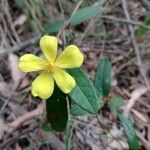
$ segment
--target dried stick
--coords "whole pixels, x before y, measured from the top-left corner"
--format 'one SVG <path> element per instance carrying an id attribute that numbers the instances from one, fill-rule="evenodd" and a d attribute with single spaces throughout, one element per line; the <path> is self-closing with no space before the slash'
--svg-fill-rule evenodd
<path id="1" fill-rule="evenodd" d="M 60 30 L 57 35 L 58 40 L 59 39 L 63 32 L 66 27 L 67 29 L 68 24 L 69 26 L 70 21 L 79 8 L 83 1 L 84 0 L 80 0 L 74 9 L 71 15 L 71 16 Z"/>
<path id="2" fill-rule="evenodd" d="M 10 133 L 11 133 L 16 129 L 23 123 L 42 114 L 43 112 L 44 107 L 45 105 L 45 101 L 42 101 L 40 105 L 34 110 L 26 113 L 23 115 L 17 118 L 12 122 L 8 124 L 0 123 L 0 127 L 1 131 L 6 131 Z"/>
<path id="3" fill-rule="evenodd" d="M 146 140 L 144 136 L 138 131 L 136 131 L 138 137 L 141 141 L 146 149 L 149 150 L 150 148 L 150 142 Z"/>
<path id="4" fill-rule="evenodd" d="M 137 62 L 140 72 L 144 79 L 144 81 L 148 89 L 149 91 L 150 89 L 149 80 L 147 79 L 145 70 L 143 65 L 142 62 L 140 55 L 140 50 L 136 42 L 136 40 L 134 30 L 132 25 L 130 23 L 128 26 L 129 29 L 132 42 L 135 52 L 137 60 Z M 124 10 L 126 18 L 129 22 L 131 22 L 130 13 L 129 15 L 127 4 L 127 0 L 122 0 L 122 6 Z"/>
<path id="5" fill-rule="evenodd" d="M 131 20 L 127 20 L 123 18 L 117 18 L 113 16 L 102 16 L 99 18 L 111 20 L 113 21 L 120 22 L 133 25 L 138 26 L 144 27 L 145 28 L 149 30 L 150 30 L 150 26 L 148 26 L 144 24 L 141 22 L 136 22 Z"/>
<path id="6" fill-rule="evenodd" d="M 141 87 L 136 89 L 132 92 L 131 97 L 128 102 L 124 107 L 124 113 L 127 117 L 128 116 L 132 108 L 137 100 L 139 100 L 140 97 L 147 92 L 147 88 L 145 87 Z"/>
<path id="7" fill-rule="evenodd" d="M 18 134 L 16 135 L 12 138 L 8 138 L 8 139 L 3 142 L 5 143 L 0 144 L 0 149 L 2 149 L 7 148 L 5 147 L 17 141 L 20 137 L 21 136 L 30 132 L 31 132 L 39 126 L 33 126 L 35 127 L 31 127 L 26 129 L 22 131 Z"/>
<path id="8" fill-rule="evenodd" d="M 22 42 L 19 44 L 18 44 L 7 50 L 5 49 L 0 51 L 0 56 L 2 54 L 6 54 L 11 53 L 22 50 L 25 48 L 26 48 L 31 45 L 36 43 L 39 39 L 41 35 L 35 35 L 34 37 L 30 38 L 30 39 L 25 41 L 25 42 L 22 43 Z"/>
<path id="9" fill-rule="evenodd" d="M 96 116 L 97 121 L 99 125 L 99 127 L 107 131 L 107 133 L 111 135 L 120 145 L 123 149 L 123 146 L 119 140 L 115 137 L 114 136 L 109 130 L 109 128 L 101 122 L 98 116 Z"/>

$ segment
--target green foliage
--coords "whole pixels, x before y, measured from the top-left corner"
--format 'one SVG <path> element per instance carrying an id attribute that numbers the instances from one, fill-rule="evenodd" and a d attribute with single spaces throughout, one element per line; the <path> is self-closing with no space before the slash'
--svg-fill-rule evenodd
<path id="1" fill-rule="evenodd" d="M 136 135 L 135 128 L 133 126 L 132 122 L 126 117 L 122 114 L 123 113 L 118 112 L 118 108 L 120 108 L 124 103 L 122 98 L 116 97 L 114 97 L 110 100 L 109 105 L 109 106 L 111 110 L 119 119 L 121 123 L 124 128 L 125 132 L 128 142 L 128 143 L 130 150 L 137 150 L 139 149 L 137 136 Z"/>
<path id="2" fill-rule="evenodd" d="M 28 30 L 34 31 L 32 32 L 36 33 L 34 32 L 39 33 L 41 31 L 43 31 L 43 25 L 48 21 L 50 17 L 45 9 L 45 7 L 43 1 L 39 0 L 31 0 L 33 1 L 25 0 L 15 0 L 15 4 L 24 14 L 27 18 L 26 27 Z"/>
<path id="3" fill-rule="evenodd" d="M 116 115 L 117 115 L 117 109 L 121 107 L 124 103 L 122 98 L 118 97 L 115 97 L 111 98 L 111 99 L 109 103 L 110 108 L 112 112 Z"/>
<path id="4" fill-rule="evenodd" d="M 137 136 L 135 130 L 131 121 L 121 113 L 118 111 L 118 107 L 119 109 L 124 103 L 122 98 L 117 97 L 113 97 L 113 99 L 112 97 L 109 103 L 109 106 L 111 110 L 119 119 L 121 123 L 124 128 L 125 132 L 128 142 L 128 143 L 130 150 L 138 150 L 139 148 Z"/>
<path id="5" fill-rule="evenodd" d="M 57 21 L 55 22 L 50 25 L 46 27 L 44 34 L 51 34 L 49 35 L 56 33 L 62 28 L 63 24 L 61 22 Z"/>
<path id="6" fill-rule="evenodd" d="M 96 91 L 90 80 L 89 80 L 87 76 L 82 70 L 77 68 L 78 69 L 69 69 L 68 72 L 75 78 L 76 82 L 76 86 L 69 94 L 70 98 L 83 109 L 90 113 L 95 114 L 97 114 L 98 110 L 103 106 L 102 99 L 99 99 L 99 98 L 96 93 Z"/>
<path id="7" fill-rule="evenodd" d="M 76 117 L 76 116 L 80 116 L 85 115 L 90 113 L 80 107 L 79 105 L 75 104 L 74 104 L 70 110 L 70 114 Z"/>
<path id="8" fill-rule="evenodd" d="M 91 5 L 93 6 L 86 7 L 79 9 L 71 19 L 70 21 L 71 25 L 76 25 L 80 24 L 85 21 L 92 18 L 93 17 L 97 16 L 98 14 L 102 12 L 102 7 L 98 5 L 97 6 Z"/>
<path id="9" fill-rule="evenodd" d="M 50 126 L 48 122 L 46 122 L 41 125 L 41 129 L 48 132 L 51 131 L 51 130 Z"/>
<path id="10" fill-rule="evenodd" d="M 98 96 L 103 95 L 103 96 L 107 96 L 109 93 L 111 89 L 112 72 L 111 67 L 111 63 L 108 58 L 102 58 L 104 59 L 100 60 L 100 62 L 97 68 L 95 76 L 95 85 L 97 92 Z"/>
<path id="11" fill-rule="evenodd" d="M 137 30 L 136 35 L 139 37 L 144 36 L 148 30 L 149 29 L 143 28 L 145 27 L 141 27 Z M 145 17 L 144 22 L 145 25 L 150 25 L 150 13 Z"/>
<path id="12" fill-rule="evenodd" d="M 129 148 L 131 150 L 138 150 L 139 148 L 137 136 L 135 131 L 135 127 L 134 129 L 132 122 L 126 117 L 121 113 L 118 113 L 118 116 L 120 120 L 122 125 L 123 125 L 125 132 L 128 142 Z"/>
<path id="13" fill-rule="evenodd" d="M 26 1 L 22 0 L 15 0 L 16 5 L 20 8 L 24 8 L 26 4 Z"/>
<path id="14" fill-rule="evenodd" d="M 67 126 L 66 133 L 65 144 L 66 142 L 66 150 L 71 150 L 71 140 L 73 131 L 73 127 L 74 127 L 70 121 Z"/>
<path id="15" fill-rule="evenodd" d="M 57 131 L 61 131 L 65 129 L 66 127 L 66 126 L 68 119 L 68 115 L 67 106 L 66 95 L 55 86 L 56 87 L 53 94 L 50 98 L 46 100 L 46 105 L 47 119 L 50 123 L 52 128 L 53 129 Z"/>

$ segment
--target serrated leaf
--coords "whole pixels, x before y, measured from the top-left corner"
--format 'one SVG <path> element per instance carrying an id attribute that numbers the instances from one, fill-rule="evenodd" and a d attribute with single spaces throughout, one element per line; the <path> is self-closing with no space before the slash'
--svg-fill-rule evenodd
<path id="1" fill-rule="evenodd" d="M 62 28 L 63 24 L 61 22 L 57 21 L 55 22 L 50 25 L 46 27 L 44 34 L 51 34 L 56 33 Z"/>
<path id="2" fill-rule="evenodd" d="M 46 101 L 46 105 L 47 119 L 50 123 L 52 128 L 53 129 L 57 131 L 61 131 L 65 129 L 67 124 L 68 117 L 67 106 L 66 95 L 61 91 L 59 90 L 61 89 L 55 88 L 53 95 L 48 99 Z"/>
<path id="3" fill-rule="evenodd" d="M 97 5 L 98 6 L 91 5 L 93 6 L 86 7 L 79 9 L 71 19 L 70 21 L 71 25 L 76 25 L 80 24 L 85 21 L 92 18 L 93 17 L 97 16 L 98 14 L 102 12 L 102 7 Z"/>
<path id="4" fill-rule="evenodd" d="M 81 69 L 77 68 L 75 69 L 69 69 L 68 72 L 73 76 L 76 81 L 76 85 L 74 89 L 69 93 L 70 98 L 83 109 L 90 113 L 96 114 L 101 107 L 103 106 L 102 99 L 101 99 L 97 96 L 96 91 L 90 80 L 89 80 L 87 76 Z"/>
<path id="5" fill-rule="evenodd" d="M 135 128 L 133 126 L 132 122 L 126 117 L 121 113 L 118 113 L 119 120 L 120 120 L 122 125 L 123 125 L 125 132 L 128 142 L 129 148 L 131 150 L 138 150 L 139 149 L 138 140 L 135 130 Z"/>
<path id="6" fill-rule="evenodd" d="M 102 58 L 104 59 L 100 60 L 100 62 L 97 68 L 95 76 L 95 86 L 97 90 L 97 93 L 100 97 L 100 95 L 107 96 L 109 93 L 111 89 L 112 72 L 111 69 L 111 63 L 108 58 Z"/>
<path id="7" fill-rule="evenodd" d="M 82 116 L 90 113 L 80 107 L 79 105 L 75 104 L 71 107 L 70 112 L 70 114 L 73 116 L 77 117 L 78 116 Z"/>
<path id="8" fill-rule="evenodd" d="M 117 114 L 117 109 L 123 105 L 124 103 L 123 99 L 119 97 L 112 97 L 109 102 L 109 105 L 112 113 L 113 112 L 116 116 Z"/>

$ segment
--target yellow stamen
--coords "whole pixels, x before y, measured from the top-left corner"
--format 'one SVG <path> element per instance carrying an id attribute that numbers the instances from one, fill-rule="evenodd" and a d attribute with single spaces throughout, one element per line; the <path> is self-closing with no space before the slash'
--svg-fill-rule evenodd
<path id="1" fill-rule="evenodd" d="M 47 72 L 54 72 L 54 71 L 56 68 L 55 63 L 53 62 L 46 61 L 44 67 Z"/>

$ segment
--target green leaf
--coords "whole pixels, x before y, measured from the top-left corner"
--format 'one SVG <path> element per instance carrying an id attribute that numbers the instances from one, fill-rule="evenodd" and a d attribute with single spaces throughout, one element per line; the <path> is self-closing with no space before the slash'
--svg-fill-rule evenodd
<path id="1" fill-rule="evenodd" d="M 26 7 L 26 1 L 19 0 L 15 0 L 15 4 L 21 9 Z"/>
<path id="2" fill-rule="evenodd" d="M 70 21 L 71 25 L 76 25 L 80 24 L 85 21 L 92 18 L 93 17 L 97 16 L 98 14 L 102 12 L 102 10 L 103 10 L 101 6 L 97 5 L 97 6 L 92 5 L 92 6 L 82 8 L 77 11 L 71 19 Z"/>
<path id="3" fill-rule="evenodd" d="M 50 131 L 51 131 L 51 130 L 50 126 L 48 122 L 44 122 L 41 126 L 41 129 L 47 132 Z"/>
<path id="4" fill-rule="evenodd" d="M 73 116 L 77 117 L 78 116 L 82 116 L 85 115 L 90 113 L 80 107 L 79 105 L 75 104 L 74 104 L 70 110 L 70 114 Z"/>
<path id="5" fill-rule="evenodd" d="M 97 93 L 100 97 L 100 95 L 107 96 L 109 93 L 111 89 L 112 72 L 111 69 L 111 63 L 108 58 L 102 58 L 104 59 L 100 60 L 100 62 L 97 68 L 95 76 L 95 86 L 97 90 Z"/>
<path id="6" fill-rule="evenodd" d="M 65 136 L 66 134 L 65 142 L 66 148 L 64 149 L 68 150 L 71 150 L 72 139 L 71 141 L 72 138 L 73 130 L 74 127 L 73 122 L 69 122 L 66 129 L 66 133 Z M 70 121 L 71 121 L 71 120 L 70 119 Z"/>
<path id="7" fill-rule="evenodd" d="M 96 114 L 101 107 L 103 106 L 102 99 L 98 98 L 97 93 L 96 95 L 96 91 L 90 80 L 89 80 L 87 76 L 81 69 L 77 68 L 75 69 L 69 69 L 68 72 L 73 76 L 76 81 L 76 85 L 74 89 L 69 93 L 70 98 L 83 109 L 90 113 Z"/>
<path id="8" fill-rule="evenodd" d="M 61 22 L 57 21 L 55 22 L 50 25 L 46 27 L 44 34 L 52 34 L 56 33 L 62 28 L 63 24 Z"/>
<path id="9" fill-rule="evenodd" d="M 124 103 L 123 99 L 119 97 L 113 97 L 113 99 L 112 97 L 109 103 L 109 105 L 112 113 L 113 112 L 116 116 L 117 114 L 117 109 L 123 105 Z"/>
<path id="10" fill-rule="evenodd" d="M 142 27 L 138 27 L 140 28 L 136 31 L 136 35 L 140 37 L 140 36 L 144 36 L 144 34 L 149 30 L 145 28 L 141 26 Z M 150 13 L 145 17 L 144 22 L 145 25 L 150 25 Z"/>
<path id="11" fill-rule="evenodd" d="M 66 126 L 68 119 L 67 105 L 66 96 L 62 91 L 59 90 L 61 89 L 55 88 L 53 95 L 48 99 L 46 101 L 46 105 L 47 119 L 50 123 L 52 128 L 53 129 L 57 131 L 61 131 L 65 129 L 66 127 Z"/>
<path id="12" fill-rule="evenodd" d="M 131 150 L 138 150 L 139 149 L 138 140 L 135 130 L 135 128 L 133 126 L 132 122 L 126 117 L 121 113 L 118 113 L 118 116 L 120 120 L 122 125 L 123 125 L 125 132 L 128 142 L 129 148 Z"/>

